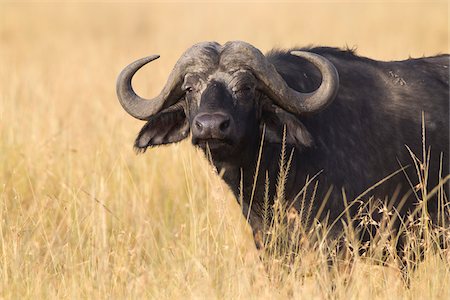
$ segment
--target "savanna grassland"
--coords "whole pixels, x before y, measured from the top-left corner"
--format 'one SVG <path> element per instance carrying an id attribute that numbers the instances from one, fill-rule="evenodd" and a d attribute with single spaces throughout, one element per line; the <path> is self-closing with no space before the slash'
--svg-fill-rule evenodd
<path id="1" fill-rule="evenodd" d="M 447 258 L 431 252 L 403 277 L 395 261 L 380 265 L 375 259 L 357 257 L 339 264 L 326 265 L 327 249 L 301 249 L 301 259 L 287 265 L 277 254 L 261 259 L 254 246 L 250 229 L 241 214 L 239 205 L 200 152 L 193 148 L 189 141 L 148 151 L 143 155 L 136 155 L 132 147 L 133 139 L 143 124 L 123 112 L 115 96 L 115 79 L 122 68 L 131 61 L 150 54 L 161 54 L 161 58 L 136 75 L 134 86 L 142 96 L 151 97 L 159 93 L 173 65 L 184 50 L 198 41 L 213 40 L 223 43 L 229 40 L 246 40 L 265 52 L 273 47 L 320 45 L 356 48 L 360 55 L 386 60 L 395 60 L 449 52 L 448 3 L 383 1 L 379 3 L 320 3 L 258 4 L 154 3 L 150 4 L 100 3 L 0 3 L 0 299 L 48 298 L 99 299 L 141 298 L 162 299 L 278 299 L 450 299 L 450 268 Z"/>

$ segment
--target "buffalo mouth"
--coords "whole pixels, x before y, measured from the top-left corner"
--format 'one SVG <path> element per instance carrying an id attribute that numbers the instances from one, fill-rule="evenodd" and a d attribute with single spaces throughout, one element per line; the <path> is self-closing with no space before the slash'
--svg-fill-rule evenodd
<path id="1" fill-rule="evenodd" d="M 212 151 L 219 150 L 219 149 L 228 148 L 232 147 L 233 143 L 230 140 L 226 139 L 210 138 L 206 138 L 208 139 L 193 139 L 193 144 L 203 149 L 204 150 L 208 149 Z"/>

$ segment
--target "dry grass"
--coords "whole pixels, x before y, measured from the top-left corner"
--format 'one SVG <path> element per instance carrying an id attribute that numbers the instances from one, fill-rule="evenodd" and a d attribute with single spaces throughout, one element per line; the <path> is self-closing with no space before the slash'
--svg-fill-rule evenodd
<path id="1" fill-rule="evenodd" d="M 255 250 L 249 229 L 242 217 L 239 206 L 202 156 L 186 142 L 136 155 L 132 152 L 132 142 L 142 123 L 131 118 L 119 106 L 114 92 L 115 78 L 122 67 L 132 60 L 153 53 L 161 54 L 162 58 L 137 75 L 136 86 L 143 96 L 153 96 L 162 86 L 171 67 L 184 49 L 200 40 L 246 40 L 265 51 L 273 47 L 315 44 L 357 47 L 360 54 L 386 60 L 448 52 L 448 3 L 386 3 L 375 4 L 303 3 L 277 4 L 74 4 L 59 5 L 54 3 L 26 4 L 0 3 L 0 298 L 153 298 L 157 299 L 196 298 L 295 298 L 386 299 L 401 298 L 450 299 L 450 269 L 444 259 L 436 255 L 427 255 L 417 268 L 409 271 L 410 289 L 405 286 L 397 268 L 357 258 L 352 266 L 345 267 L 350 261 L 326 267 L 324 249 L 303 249 L 291 272 L 287 272 L 280 253 L 264 258 L 264 266 Z"/>

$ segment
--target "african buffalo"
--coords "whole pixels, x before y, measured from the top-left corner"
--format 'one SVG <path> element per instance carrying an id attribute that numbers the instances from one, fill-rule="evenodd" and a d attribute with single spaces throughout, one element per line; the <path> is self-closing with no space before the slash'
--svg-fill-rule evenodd
<path id="1" fill-rule="evenodd" d="M 249 213 L 249 222 L 255 235 L 261 232 L 264 199 L 269 199 L 272 206 L 280 170 L 280 154 L 283 149 L 289 162 L 289 170 L 284 186 L 284 200 L 300 211 L 298 196 L 308 179 L 313 179 L 308 194 L 319 200 L 311 207 L 316 213 L 324 197 L 328 198 L 321 215 L 332 220 L 342 215 L 344 209 L 343 190 L 348 199 L 353 199 L 387 176 L 398 173 L 367 193 L 377 199 L 410 193 L 399 212 L 402 217 L 414 209 L 420 196 L 413 196 L 411 184 L 417 184 L 414 164 L 409 149 L 418 156 L 422 156 L 422 112 L 426 131 L 426 145 L 431 147 L 428 188 L 433 188 L 449 171 L 449 55 L 443 55 L 387 62 L 374 60 L 356 55 L 353 51 L 327 47 L 320 47 L 285 50 L 274 50 L 264 55 L 256 47 L 241 41 L 233 41 L 223 45 L 213 42 L 203 42 L 190 47 L 177 62 L 160 94 L 152 100 L 141 99 L 133 90 L 131 82 L 133 76 L 142 66 L 160 57 L 154 55 L 133 62 L 122 71 L 117 80 L 117 95 L 122 106 L 133 117 L 147 122 L 136 137 L 135 148 L 144 152 L 149 147 L 179 142 L 191 134 L 193 144 L 210 156 L 213 164 L 238 199 L 242 196 L 245 217 Z M 431 215 L 435 215 L 438 204 L 431 199 L 428 206 Z M 357 206 L 349 210 L 352 217 L 356 214 Z M 448 200 L 448 188 L 443 198 Z"/>

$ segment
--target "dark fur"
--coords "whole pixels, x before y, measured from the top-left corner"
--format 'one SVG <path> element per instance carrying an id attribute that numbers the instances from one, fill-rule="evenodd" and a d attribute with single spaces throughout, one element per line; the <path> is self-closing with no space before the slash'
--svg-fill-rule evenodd
<path id="1" fill-rule="evenodd" d="M 319 186 L 312 215 L 331 186 L 332 191 L 322 216 L 328 214 L 333 221 L 344 209 L 342 188 L 350 201 L 382 179 L 404 166 L 408 166 L 405 171 L 411 179 L 417 178 L 411 157 L 404 145 L 409 146 L 418 157 L 422 157 L 421 115 L 424 111 L 426 131 L 426 142 L 431 148 L 429 188 L 437 186 L 440 156 L 443 152 L 443 177 L 449 173 L 449 56 L 445 55 L 400 61 L 382 62 L 358 56 L 352 51 L 325 47 L 303 49 L 324 56 L 332 62 L 339 73 L 340 85 L 337 97 L 329 107 L 319 113 L 296 117 L 284 111 L 267 109 L 265 95 L 255 94 L 254 113 L 248 113 L 251 118 L 240 116 L 239 121 L 256 124 L 246 124 L 246 133 L 238 153 L 231 156 L 211 155 L 218 171 L 224 170 L 223 178 L 237 198 L 242 191 L 244 201 L 244 214 L 247 214 L 253 184 L 263 122 L 267 127 L 256 191 L 250 214 L 250 222 L 255 234 L 261 229 L 265 174 L 269 175 L 269 196 L 273 199 L 277 182 L 283 125 L 287 126 L 287 153 L 294 151 L 289 173 L 285 188 L 286 201 L 292 201 L 304 185 L 308 176 L 318 175 Z M 267 53 L 267 57 L 291 88 L 304 92 L 314 91 L 320 84 L 321 78 L 316 68 L 302 58 L 290 55 L 288 51 L 277 50 Z M 167 129 L 158 124 L 158 120 L 164 120 L 164 124 L 171 119 L 162 113 L 152 117 L 136 139 L 136 148 L 142 148 L 173 142 L 183 139 L 187 134 L 172 134 L 176 139 L 155 143 L 150 142 L 142 143 L 143 137 L 151 126 L 151 134 L 161 131 L 168 136 Z M 397 188 L 402 196 L 412 189 L 402 171 L 369 194 L 381 199 L 392 196 Z M 416 198 L 411 196 L 401 211 L 403 216 L 416 207 Z M 185 111 L 190 123 L 197 112 L 188 101 Z M 183 128 L 180 117 L 183 113 L 178 111 L 174 128 Z M 436 212 L 436 201 L 430 201 L 429 208 L 432 213 Z M 239 189 L 243 169 L 243 191 Z M 357 212 L 351 210 L 352 217 Z M 296 202 L 294 206 L 299 207 L 300 203 Z"/>

